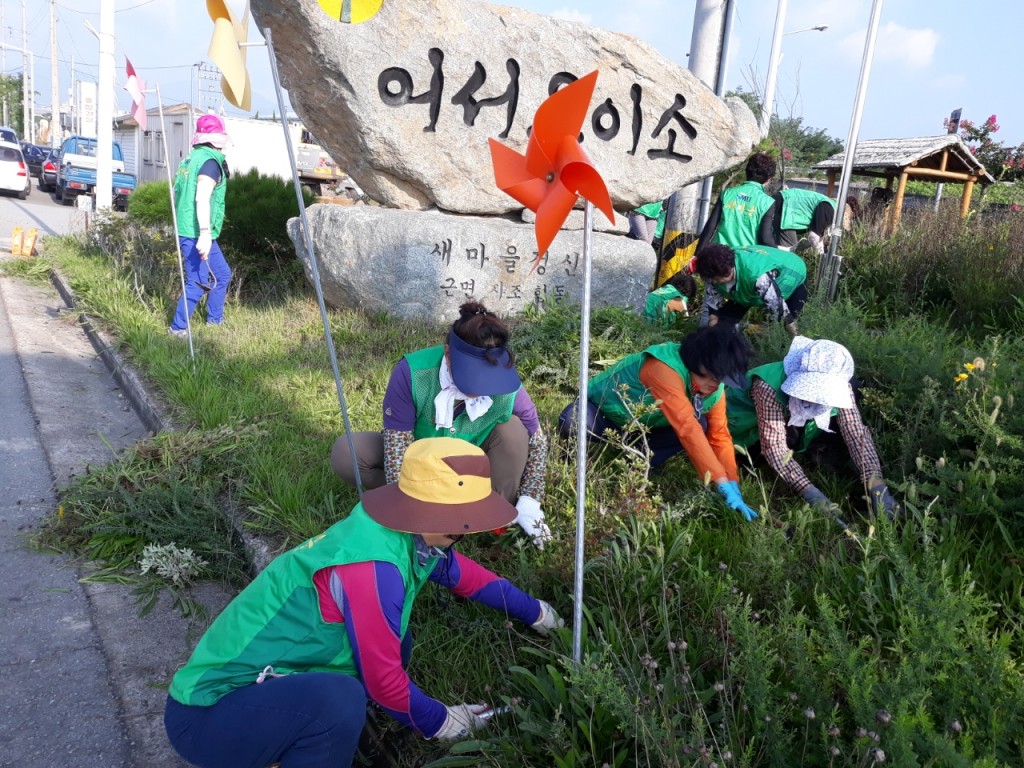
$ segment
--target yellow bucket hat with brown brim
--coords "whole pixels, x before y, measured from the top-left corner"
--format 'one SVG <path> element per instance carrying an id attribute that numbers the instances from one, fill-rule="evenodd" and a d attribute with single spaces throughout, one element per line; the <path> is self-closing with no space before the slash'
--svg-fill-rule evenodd
<path id="1" fill-rule="evenodd" d="M 385 527 L 402 532 L 457 535 L 487 531 L 509 525 L 517 516 L 516 508 L 492 490 L 489 459 L 481 448 L 461 439 L 446 437 L 418 439 L 406 450 L 398 482 L 364 492 L 362 502 L 364 509 L 371 518 Z"/>

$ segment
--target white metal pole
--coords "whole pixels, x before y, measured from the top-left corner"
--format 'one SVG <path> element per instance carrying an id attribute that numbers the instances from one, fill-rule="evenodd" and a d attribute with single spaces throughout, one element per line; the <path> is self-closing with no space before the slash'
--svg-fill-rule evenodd
<path id="1" fill-rule="evenodd" d="M 577 473 L 575 558 L 573 600 L 573 661 L 577 664 L 581 663 L 583 617 L 583 578 L 584 574 L 587 452 L 588 439 L 587 434 L 588 412 L 587 387 L 589 375 L 590 319 L 591 300 L 593 205 L 588 199 L 584 207 L 583 248 L 583 259 L 584 265 L 581 304 L 581 322 L 577 414 Z"/>
<path id="2" fill-rule="evenodd" d="M 99 68 L 98 75 L 97 118 L 97 166 L 95 196 L 97 210 L 110 209 L 113 201 L 113 162 L 112 155 L 114 106 L 113 102 L 115 78 L 114 67 L 114 0 L 100 0 Z"/>
<path id="3" fill-rule="evenodd" d="M 190 357 L 194 363 L 195 355 L 188 303 L 183 259 L 178 232 L 178 224 L 175 205 L 174 187 L 167 143 L 167 136 L 159 84 L 156 84 L 156 91 L 161 128 L 163 139 L 162 143 L 167 177 L 173 228 L 173 237 L 177 251 L 182 292 L 182 299 L 185 303 L 186 313 L 186 326 Z"/>
<path id="4" fill-rule="evenodd" d="M 826 300 L 830 302 L 835 298 L 842 259 L 839 253 L 839 247 L 842 234 L 842 225 L 860 126 L 873 57 L 883 0 L 874 0 L 863 55 L 854 110 L 852 115 L 841 175 L 839 192 L 826 255 L 822 260 L 817 282 L 820 289 L 822 280 L 826 280 Z"/>
<path id="5" fill-rule="evenodd" d="M 22 0 L 23 42 L 22 49 L 23 75 L 22 73 L 23 87 L 22 124 L 22 137 L 27 140 L 29 133 L 29 128 L 30 106 L 29 107 L 30 91 L 29 78 L 30 74 L 28 40 L 27 29 L 27 20 L 26 1 Z"/>
<path id="6" fill-rule="evenodd" d="M 266 27 L 263 33 L 271 67 L 291 171 L 298 204 L 299 215 L 303 238 L 319 306 L 346 436 L 348 441 L 357 490 L 361 499 L 363 495 L 363 487 L 346 403 L 343 390 L 339 368 L 321 283 L 318 264 L 297 169 L 292 139 L 288 126 L 287 116 L 272 38 L 271 28 Z"/>
<path id="7" fill-rule="evenodd" d="M 768 135 L 774 102 L 778 69 L 782 53 L 781 49 L 784 23 L 787 9 L 788 0 L 778 0 L 777 12 L 765 89 L 762 100 L 760 122 L 760 130 L 762 139 Z"/>
<path id="8" fill-rule="evenodd" d="M 55 137 L 55 133 L 60 122 L 60 100 L 58 62 L 56 0 L 51 0 L 51 7 L 50 20 L 51 28 L 50 33 L 51 69 L 51 127 L 50 131 L 51 137 Z M 51 138 L 50 145 L 55 146 L 55 138 Z"/>

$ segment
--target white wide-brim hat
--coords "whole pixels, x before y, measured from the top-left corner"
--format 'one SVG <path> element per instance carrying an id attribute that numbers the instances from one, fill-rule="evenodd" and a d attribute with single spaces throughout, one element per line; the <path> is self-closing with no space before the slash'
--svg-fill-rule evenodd
<path id="1" fill-rule="evenodd" d="M 850 381 L 854 373 L 854 362 L 850 353 L 844 346 L 829 340 L 814 340 L 798 335 L 793 341 L 789 351 L 783 361 L 786 378 L 781 387 L 783 392 L 790 396 L 808 402 L 826 405 L 833 408 L 851 408 L 853 404 Z"/>

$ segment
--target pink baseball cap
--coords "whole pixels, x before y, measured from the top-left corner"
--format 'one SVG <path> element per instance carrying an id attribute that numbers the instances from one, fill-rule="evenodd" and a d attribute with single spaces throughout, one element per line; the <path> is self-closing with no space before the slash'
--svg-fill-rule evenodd
<path id="1" fill-rule="evenodd" d="M 192 146 L 203 144 L 209 144 L 221 150 L 225 147 L 228 139 L 224 122 L 220 117 L 214 114 L 204 114 L 197 119 L 196 128 L 192 141 Z"/>

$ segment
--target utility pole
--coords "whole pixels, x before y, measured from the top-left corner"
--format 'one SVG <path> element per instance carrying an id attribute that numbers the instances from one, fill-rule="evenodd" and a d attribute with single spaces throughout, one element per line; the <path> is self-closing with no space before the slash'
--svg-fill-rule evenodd
<path id="1" fill-rule="evenodd" d="M 30 86 L 29 82 L 30 72 L 28 45 L 26 0 L 22 0 L 23 40 L 22 50 L 23 72 L 23 105 L 22 114 L 23 118 L 22 129 L 22 139 L 29 140 L 30 129 L 29 114 L 30 101 L 29 103 Z"/>
<path id="2" fill-rule="evenodd" d="M 51 104 L 50 141 L 51 147 L 58 147 L 57 132 L 60 122 L 60 98 L 58 65 L 56 0 L 50 0 L 50 38 L 51 60 Z"/>
<path id="3" fill-rule="evenodd" d="M 114 105 L 113 96 L 115 82 L 114 65 L 114 0 L 100 0 L 99 62 L 97 108 L 97 178 L 95 192 L 97 210 L 110 209 L 113 201 L 112 188 L 113 162 L 112 158 Z"/>

